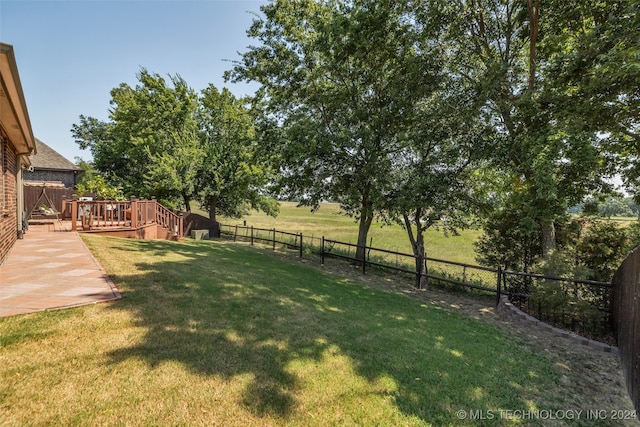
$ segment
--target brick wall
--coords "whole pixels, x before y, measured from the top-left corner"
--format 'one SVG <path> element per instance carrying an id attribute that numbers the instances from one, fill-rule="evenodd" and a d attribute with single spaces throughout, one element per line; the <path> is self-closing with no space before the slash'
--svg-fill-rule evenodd
<path id="1" fill-rule="evenodd" d="M 60 181 L 64 184 L 66 188 L 74 189 L 77 184 L 77 175 L 73 171 L 51 170 L 36 170 L 33 172 L 25 172 L 23 176 L 25 181 Z"/>
<path id="2" fill-rule="evenodd" d="M 17 239 L 17 194 L 16 187 L 17 183 L 18 157 L 6 141 L 0 139 L 0 164 L 1 168 L 0 183 L 0 264 L 2 264 Z"/>

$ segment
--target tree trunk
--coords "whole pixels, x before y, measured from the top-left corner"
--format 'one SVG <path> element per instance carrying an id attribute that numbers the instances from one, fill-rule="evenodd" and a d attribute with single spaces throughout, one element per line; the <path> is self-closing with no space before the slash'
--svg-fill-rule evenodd
<path id="1" fill-rule="evenodd" d="M 424 247 L 424 243 L 419 241 L 414 249 L 415 260 L 416 268 L 416 273 L 418 277 L 417 284 L 417 289 L 426 289 L 428 286 L 428 278 L 425 276 L 426 272 L 425 270 L 426 264 Z M 422 240 L 421 235 L 418 240 Z"/>
<path id="2" fill-rule="evenodd" d="M 211 197 L 209 200 L 209 217 L 212 221 L 216 221 L 216 216 L 217 202 L 218 198 L 216 197 Z"/>
<path id="3" fill-rule="evenodd" d="M 419 289 L 425 289 L 428 285 L 428 278 L 422 274 L 426 272 L 426 263 L 424 245 L 424 234 L 425 228 L 420 220 L 421 214 L 421 209 L 416 209 L 415 216 L 416 232 L 414 235 L 412 228 L 412 223 L 407 214 L 403 212 L 403 218 L 409 237 L 415 259 L 416 275 L 417 276 L 416 283 L 416 287 Z"/>
<path id="4" fill-rule="evenodd" d="M 373 219 L 372 213 L 365 214 L 364 211 L 360 217 L 358 233 L 357 248 L 355 257 L 356 259 L 364 262 L 366 254 L 365 249 L 366 248 L 368 232 Z"/>
<path id="5" fill-rule="evenodd" d="M 183 191 L 181 193 L 185 204 L 185 208 L 186 212 L 191 212 L 190 201 L 190 199 L 188 195 Z"/>
<path id="6" fill-rule="evenodd" d="M 552 252 L 556 247 L 556 238 L 555 227 L 553 221 L 546 224 L 543 223 L 541 227 L 541 233 L 542 245 L 543 259 L 548 262 Z"/>

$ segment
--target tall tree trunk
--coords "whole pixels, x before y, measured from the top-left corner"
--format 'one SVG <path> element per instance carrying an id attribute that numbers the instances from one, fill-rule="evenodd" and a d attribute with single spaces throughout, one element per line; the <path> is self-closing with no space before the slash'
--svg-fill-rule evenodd
<path id="1" fill-rule="evenodd" d="M 216 221 L 216 213 L 218 197 L 213 196 L 209 200 L 209 217 L 212 221 Z"/>
<path id="2" fill-rule="evenodd" d="M 403 213 L 403 218 L 412 248 L 415 259 L 415 265 L 417 278 L 416 283 L 416 287 L 419 289 L 425 289 L 428 285 L 428 278 L 422 274 L 426 272 L 426 259 L 424 245 L 424 234 L 425 228 L 420 219 L 422 215 L 421 209 L 417 209 L 415 213 L 416 234 L 413 233 L 412 224 L 411 220 L 409 218 L 407 213 Z"/>
<path id="3" fill-rule="evenodd" d="M 191 212 L 190 202 L 190 198 L 189 197 L 186 193 L 185 191 L 181 191 L 182 196 L 185 204 L 185 208 L 187 212 Z"/>
<path id="4" fill-rule="evenodd" d="M 541 235 L 542 245 L 543 259 L 548 262 L 551 254 L 556 247 L 556 236 L 555 227 L 553 221 L 548 222 L 550 223 L 543 223 L 541 226 Z"/>
<path id="5" fill-rule="evenodd" d="M 365 261 L 365 248 L 366 248 L 368 232 L 373 221 L 374 213 L 371 204 L 368 200 L 367 193 L 363 192 L 359 224 L 357 244 L 356 257 L 357 260 Z"/>
<path id="6" fill-rule="evenodd" d="M 373 213 L 366 214 L 363 212 L 360 217 L 358 232 L 357 247 L 355 258 L 364 262 L 366 253 L 365 250 L 367 242 L 367 238 L 369 229 L 373 219 Z"/>

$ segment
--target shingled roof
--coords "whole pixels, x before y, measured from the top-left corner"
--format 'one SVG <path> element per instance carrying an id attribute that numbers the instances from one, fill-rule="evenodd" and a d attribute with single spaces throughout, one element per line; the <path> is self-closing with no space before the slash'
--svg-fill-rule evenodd
<path id="1" fill-rule="evenodd" d="M 69 170 L 71 171 L 76 170 L 80 172 L 81 168 L 77 166 L 37 138 L 35 138 L 35 142 L 37 154 L 30 157 L 31 163 L 34 169 L 60 170 Z"/>

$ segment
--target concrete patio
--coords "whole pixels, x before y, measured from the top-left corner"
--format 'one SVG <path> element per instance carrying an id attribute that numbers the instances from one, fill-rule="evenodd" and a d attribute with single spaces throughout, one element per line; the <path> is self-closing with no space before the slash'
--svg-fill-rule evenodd
<path id="1" fill-rule="evenodd" d="M 70 222 L 54 221 L 31 225 L 23 239 L 17 241 L 5 262 L 0 268 L 0 317 L 4 317 L 41 311 L 59 309 L 115 300 L 121 298 L 120 293 L 81 239 L 77 232 L 72 232 Z"/>

